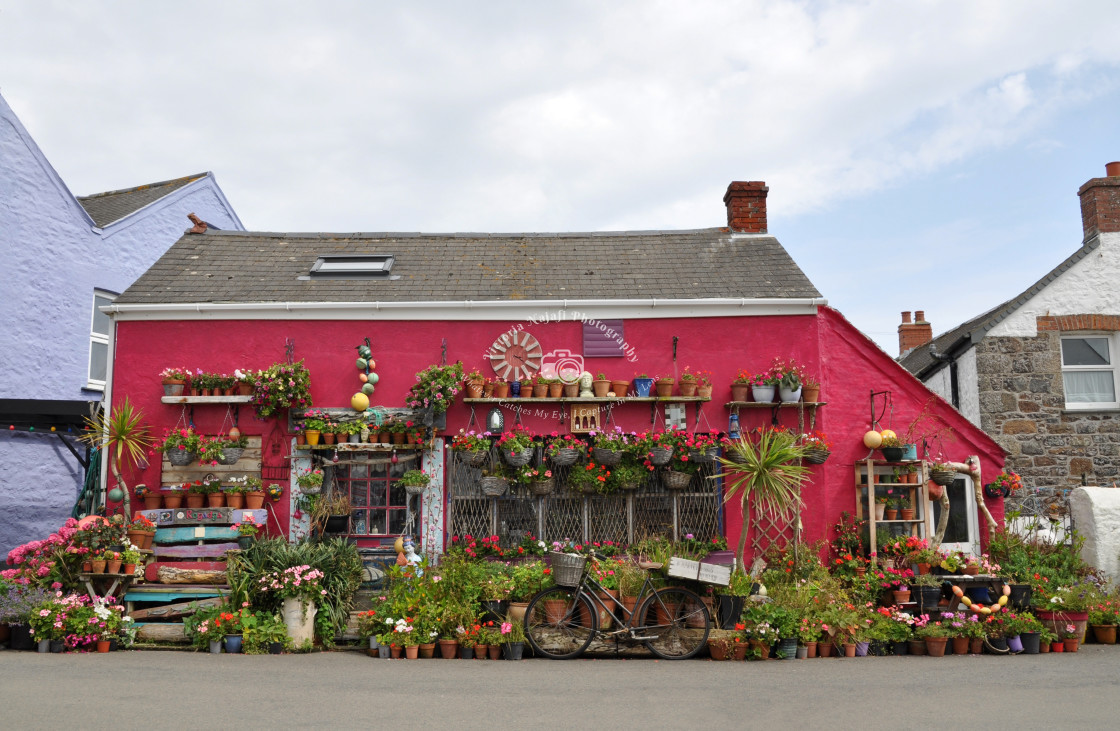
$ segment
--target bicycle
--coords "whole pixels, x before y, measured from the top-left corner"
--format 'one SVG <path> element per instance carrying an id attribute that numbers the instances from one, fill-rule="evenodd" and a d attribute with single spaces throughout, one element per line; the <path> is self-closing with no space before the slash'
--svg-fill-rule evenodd
<path id="1" fill-rule="evenodd" d="M 535 654 L 552 659 L 570 659 L 580 656 L 600 634 L 626 642 L 641 642 L 657 657 L 668 660 L 688 659 L 704 648 L 711 627 L 711 619 L 706 606 L 696 593 L 682 587 L 656 589 L 647 573 L 632 610 L 612 597 L 609 605 L 598 593 L 607 596 L 605 589 L 589 574 L 587 557 L 554 552 L 550 554 L 552 572 L 557 585 L 534 595 L 526 609 L 525 635 Z M 643 568 L 660 568 L 661 564 L 644 564 Z M 611 629 L 600 628 L 600 617 L 604 618 L 604 625 Z"/>

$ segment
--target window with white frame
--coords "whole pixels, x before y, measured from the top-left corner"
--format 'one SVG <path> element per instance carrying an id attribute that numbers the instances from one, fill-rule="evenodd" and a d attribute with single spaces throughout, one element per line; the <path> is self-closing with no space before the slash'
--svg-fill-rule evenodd
<path id="1" fill-rule="evenodd" d="M 94 289 L 90 336 L 90 347 L 88 367 L 87 389 L 104 391 L 107 378 L 108 348 L 111 323 L 109 316 L 101 312 L 99 308 L 112 304 L 117 294 L 104 290 Z"/>
<path id="2" fill-rule="evenodd" d="M 1116 333 L 1062 336 L 1061 344 L 1062 371 L 1066 405 L 1068 409 L 1118 408 L 1115 360 Z"/>

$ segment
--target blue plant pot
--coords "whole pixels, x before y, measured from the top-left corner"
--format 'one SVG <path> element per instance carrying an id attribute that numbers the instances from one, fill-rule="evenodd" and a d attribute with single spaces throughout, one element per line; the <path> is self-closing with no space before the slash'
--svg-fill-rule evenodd
<path id="1" fill-rule="evenodd" d="M 965 589 L 966 594 L 973 602 L 986 605 L 992 603 L 987 587 L 972 587 Z"/>
<path id="2" fill-rule="evenodd" d="M 917 444 L 904 444 L 902 448 L 903 449 L 902 460 L 917 460 Z"/>
<path id="3" fill-rule="evenodd" d="M 232 654 L 237 654 L 242 652 L 242 635 L 226 635 L 224 639 L 226 652 Z"/>
<path id="4" fill-rule="evenodd" d="M 637 397 L 649 397 L 653 384 L 653 379 L 649 378 L 635 378 L 633 382 L 634 384 Z"/>

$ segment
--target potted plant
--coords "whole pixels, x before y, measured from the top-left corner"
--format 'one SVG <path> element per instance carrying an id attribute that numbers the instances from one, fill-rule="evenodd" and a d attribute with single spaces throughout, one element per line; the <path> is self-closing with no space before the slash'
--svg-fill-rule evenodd
<path id="1" fill-rule="evenodd" d="M 238 541 L 239 547 L 243 550 L 250 548 L 262 530 L 263 526 L 255 522 L 254 517 L 250 514 L 244 514 L 242 518 L 241 522 L 232 524 L 231 528 L 237 531 L 239 535 Z"/>
<path id="2" fill-rule="evenodd" d="M 593 392 L 595 397 L 600 398 L 606 397 L 611 387 L 611 382 L 604 373 L 600 371 L 597 373 L 595 378 L 592 383 Z"/>
<path id="3" fill-rule="evenodd" d="M 318 494 L 321 490 L 324 477 L 322 470 L 317 469 L 313 469 L 297 476 L 297 483 L 304 495 Z"/>
<path id="4" fill-rule="evenodd" d="M 1005 469 L 991 482 L 984 486 L 984 492 L 987 497 L 992 498 L 1009 497 L 1024 486 L 1021 477 L 1013 471 Z M 932 466 L 931 469 L 931 479 L 934 479 L 932 475 Z"/>
<path id="5" fill-rule="evenodd" d="M 262 480 L 254 475 L 248 475 L 243 477 L 240 481 L 244 488 L 245 502 L 245 508 L 254 510 L 263 507 L 265 492 L 262 487 Z M 237 479 L 233 478 L 231 482 Z"/>
<path id="6" fill-rule="evenodd" d="M 825 433 L 817 431 L 807 434 L 801 435 L 801 442 L 806 450 L 805 460 L 813 464 L 823 464 L 827 459 L 831 452 L 831 443 Z"/>
<path id="7" fill-rule="evenodd" d="M 679 389 L 681 397 L 691 397 L 695 396 L 699 384 L 699 380 L 697 374 L 691 371 L 689 366 L 685 365 L 684 372 L 680 375 L 679 384 Z"/>
<path id="8" fill-rule="evenodd" d="M 503 657 L 507 660 L 521 660 L 525 641 L 523 621 L 518 621 L 508 615 L 499 627 Z"/>
<path id="9" fill-rule="evenodd" d="M 610 480 L 611 470 L 605 466 L 590 461 L 582 465 L 573 468 L 568 475 L 567 487 L 574 492 L 586 494 L 597 492 L 601 494 L 610 494 L 616 485 Z"/>
<path id="10" fill-rule="evenodd" d="M 274 502 L 279 500 L 283 493 L 283 489 L 281 485 L 277 483 L 270 483 L 267 487 L 267 494 Z"/>
<path id="11" fill-rule="evenodd" d="M 504 432 L 499 438 L 497 443 L 500 452 L 508 464 L 515 467 L 527 464 L 533 457 L 533 437 L 531 432 L 523 427 L 517 426 L 513 430 Z"/>
<path id="12" fill-rule="evenodd" d="M 641 398 L 646 398 L 650 396 L 650 392 L 653 386 L 653 379 L 648 376 L 648 373 L 636 373 L 633 381 L 636 395 Z"/>
<path id="13" fill-rule="evenodd" d="M 312 523 L 320 534 L 335 533 L 344 533 L 348 530 L 351 507 L 348 497 L 336 494 L 317 500 L 310 518 Z"/>
<path id="14" fill-rule="evenodd" d="M 245 496 L 248 491 L 246 484 L 247 477 L 233 477 L 227 479 L 231 484 L 223 486 L 222 491 L 223 492 L 226 506 L 235 509 L 240 509 L 244 506 Z"/>
<path id="15" fill-rule="evenodd" d="M 647 469 L 640 465 L 631 457 L 625 457 L 618 464 L 610 469 L 609 481 L 613 490 L 633 491 L 642 485 L 649 473 Z"/>
<path id="16" fill-rule="evenodd" d="M 751 375 L 750 387 L 752 400 L 761 403 L 772 403 L 777 395 L 778 386 L 780 379 L 780 374 L 775 373 L 772 368 L 765 371 Z"/>
<path id="17" fill-rule="evenodd" d="M 142 555 L 137 548 L 130 546 L 121 553 L 121 567 L 124 574 L 129 575 L 134 574 L 136 566 L 142 559 Z"/>
<path id="18" fill-rule="evenodd" d="M 310 374 L 302 360 L 295 363 L 276 363 L 266 369 L 253 374 L 251 403 L 257 411 L 257 415 L 263 418 L 271 416 L 286 408 L 307 408 L 313 406 L 310 391 Z"/>
<path id="19" fill-rule="evenodd" d="M 424 490 L 430 483 L 430 476 L 424 471 L 420 469 L 414 469 L 404 472 L 398 480 L 398 483 L 405 487 L 407 495 L 417 495 L 422 494 Z"/>
<path id="20" fill-rule="evenodd" d="M 621 428 L 617 426 L 608 431 L 592 432 L 593 446 L 590 454 L 594 460 L 607 466 L 613 466 L 618 464 L 625 453 L 638 448 L 638 441 L 633 433 L 624 432 Z"/>
<path id="21" fill-rule="evenodd" d="M 79 440 L 108 454 L 109 465 L 116 483 L 123 492 L 123 511 L 126 516 L 131 514 L 129 487 L 121 475 L 122 468 L 133 466 L 142 469 L 148 465 L 146 456 L 153 443 L 147 427 L 143 424 L 143 412 L 131 404 L 127 397 L 113 409 L 99 411 L 95 418 L 85 418 L 86 430 Z"/>
<path id="22" fill-rule="evenodd" d="M 819 403 L 821 387 L 819 380 L 815 377 L 803 374 L 801 375 L 802 386 L 802 398 L 806 404 L 815 403 Z"/>
<path id="23" fill-rule="evenodd" d="M 453 453 L 459 455 L 460 459 L 472 466 L 479 466 L 487 461 L 492 443 L 490 432 L 480 433 L 472 431 L 465 432 L 461 431 L 452 438 L 450 448 Z"/>
<path id="24" fill-rule="evenodd" d="M 152 490 L 142 483 L 136 485 L 134 489 L 134 493 L 136 497 L 142 500 L 145 509 L 149 510 L 160 509 L 162 501 L 162 495 L 158 492 Z"/>
<path id="25" fill-rule="evenodd" d="M 431 410 L 435 428 L 444 428 L 446 423 L 446 411 L 451 406 L 459 392 L 464 373 L 462 362 L 458 362 L 448 365 L 432 365 L 416 374 L 416 383 L 412 386 L 406 399 L 406 404 L 409 408 Z"/>
<path id="26" fill-rule="evenodd" d="M 167 487 L 162 496 L 164 506 L 168 509 L 177 509 L 182 506 L 183 497 L 187 490 L 189 483 L 183 483 L 181 484 L 171 485 Z"/>
<path id="27" fill-rule="evenodd" d="M 309 446 L 314 446 L 318 445 L 322 434 L 329 422 L 327 415 L 320 411 L 313 410 L 305 413 L 303 424 L 304 434 L 306 441 Z"/>
<path id="28" fill-rule="evenodd" d="M 733 441 L 718 460 L 726 469 L 715 477 L 724 479 L 726 501 L 739 494 L 744 524 L 742 528 L 736 553 L 738 571 L 746 572 L 744 557 L 749 518 L 752 509 L 757 514 L 766 514 L 775 520 L 791 520 L 801 504 L 799 489 L 810 473 L 800 462 L 804 455 L 804 447 L 798 445 L 796 437 L 792 433 L 765 428 L 759 431 L 757 441 L 745 434 L 737 441 Z"/>
<path id="29" fill-rule="evenodd" d="M 745 403 L 750 392 L 754 379 L 753 375 L 750 371 L 743 369 L 739 369 L 735 377 L 731 383 L 731 401 L 736 402 Z"/>
<path id="30" fill-rule="evenodd" d="M 671 397 L 676 380 L 673 376 L 667 375 L 660 375 L 655 377 L 654 387 L 656 391 L 656 396 L 662 398 Z"/>
<path id="31" fill-rule="evenodd" d="M 190 378 L 190 369 L 186 368 L 169 367 L 161 371 L 159 375 L 164 389 L 164 395 L 170 397 L 182 396 L 187 383 Z"/>
<path id="32" fill-rule="evenodd" d="M 482 397 L 484 385 L 486 380 L 480 370 L 476 368 L 467 373 L 465 377 L 466 393 L 467 398 L 477 399 Z"/>

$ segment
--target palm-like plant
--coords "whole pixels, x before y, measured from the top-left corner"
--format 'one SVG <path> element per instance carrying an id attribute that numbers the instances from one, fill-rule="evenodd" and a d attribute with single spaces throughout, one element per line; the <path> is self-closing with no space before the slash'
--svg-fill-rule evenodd
<path id="1" fill-rule="evenodd" d="M 744 560 L 746 539 L 749 527 L 749 511 L 752 500 L 756 510 L 769 514 L 772 518 L 790 520 L 795 516 L 801 504 L 800 487 L 809 474 L 809 469 L 801 464 L 805 448 L 799 444 L 796 436 L 789 432 L 761 429 L 757 441 L 752 441 L 746 433 L 736 442 L 732 442 L 718 460 L 727 469 L 709 479 L 724 478 L 726 486 L 725 503 L 738 494 L 740 500 L 743 522 L 736 553 L 738 570 L 746 574 Z"/>
<path id="2" fill-rule="evenodd" d="M 94 448 L 101 449 L 108 454 L 110 467 L 117 483 L 124 491 L 123 509 L 126 516 L 131 515 L 130 504 L 130 490 L 121 474 L 122 461 L 137 466 L 146 466 L 148 452 L 154 445 L 148 429 L 143 423 L 143 411 L 131 404 L 127 396 L 117 407 L 108 411 L 102 410 L 96 416 L 85 418 L 87 431 L 79 439 Z"/>

